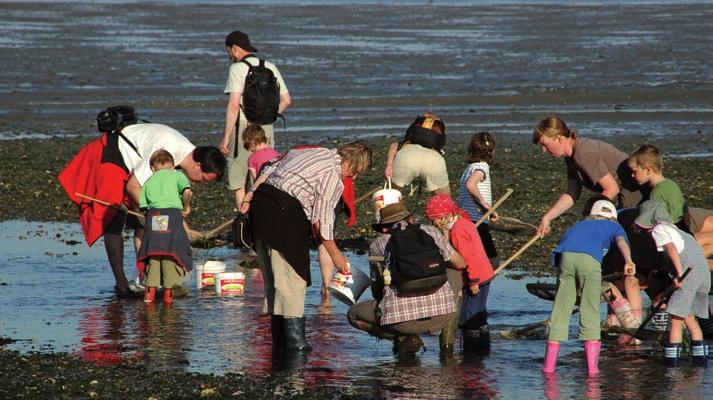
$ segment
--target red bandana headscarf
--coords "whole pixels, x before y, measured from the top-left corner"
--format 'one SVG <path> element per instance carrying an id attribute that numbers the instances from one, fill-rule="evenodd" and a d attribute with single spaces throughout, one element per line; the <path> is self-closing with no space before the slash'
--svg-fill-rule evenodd
<path id="1" fill-rule="evenodd" d="M 466 212 L 458 207 L 449 195 L 441 194 L 436 194 L 427 201 L 425 208 L 425 215 L 431 220 L 437 219 L 449 214 L 457 214 L 467 219 L 470 219 Z"/>

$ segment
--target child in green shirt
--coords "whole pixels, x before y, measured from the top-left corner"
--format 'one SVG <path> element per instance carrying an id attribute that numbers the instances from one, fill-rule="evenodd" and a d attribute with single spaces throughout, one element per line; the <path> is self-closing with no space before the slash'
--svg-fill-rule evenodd
<path id="1" fill-rule="evenodd" d="M 141 189 L 139 206 L 142 210 L 146 209 L 146 224 L 138 258 L 139 268 L 144 270 L 146 288 L 144 301 L 150 303 L 154 301 L 156 289 L 160 284 L 164 289 L 164 304 L 172 303 L 173 288 L 179 286 L 185 273 L 192 269 L 192 261 L 190 243 L 183 224 L 183 218 L 189 216 L 192 193 L 189 181 L 185 174 L 174 169 L 174 159 L 168 151 L 162 149 L 157 151 L 150 157 L 150 163 L 153 173 Z"/>
<path id="2" fill-rule="evenodd" d="M 638 185 L 649 184 L 652 188 L 650 195 L 650 200 L 657 200 L 663 204 L 666 210 L 671 216 L 674 224 L 683 231 L 688 232 L 688 228 L 684 221 L 684 216 L 687 211 L 687 206 L 680 188 L 673 180 L 665 177 L 662 172 L 663 164 L 662 156 L 658 148 L 652 145 L 644 144 L 630 156 L 627 163 L 632 171 L 632 176 Z"/>

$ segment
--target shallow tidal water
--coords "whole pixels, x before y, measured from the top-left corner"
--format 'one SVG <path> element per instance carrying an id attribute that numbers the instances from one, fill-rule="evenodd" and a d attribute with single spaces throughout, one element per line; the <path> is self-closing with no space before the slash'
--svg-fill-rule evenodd
<path id="1" fill-rule="evenodd" d="M 425 348 L 413 359 L 402 359 L 392 354 L 390 342 L 377 340 L 351 327 L 345 318 L 347 307 L 333 299 L 330 306 L 322 304 L 319 292 L 320 276 L 317 264 L 312 265 L 313 286 L 309 289 L 306 305 L 308 340 L 314 349 L 307 357 L 287 362 L 272 359 L 269 318 L 260 314 L 262 299 L 262 282 L 259 270 L 247 270 L 245 295 L 237 297 L 217 297 L 212 290 L 196 290 L 194 279 L 187 298 L 176 299 L 173 308 L 166 308 L 160 302 L 149 307 L 140 300 L 116 299 L 112 291 L 113 281 L 100 241 L 92 248 L 86 247 L 78 224 L 40 223 L 20 221 L 0 222 L 0 317 L 0 336 L 18 340 L 8 348 L 22 351 L 69 352 L 86 361 L 100 364 L 137 363 L 158 369 L 169 369 L 222 375 L 231 372 L 258 376 L 285 375 L 288 388 L 275 387 L 276 391 L 322 386 L 340 387 L 344 391 L 367 397 L 404 398 L 664 398 L 674 395 L 686 398 L 704 398 L 713 388 L 713 370 L 692 369 L 684 360 L 682 368 L 667 371 L 662 365 L 661 349 L 648 342 L 638 348 L 617 348 L 613 342 L 605 342 L 600 361 L 601 377 L 587 380 L 581 344 L 573 340 L 563 344 L 557 374 L 547 379 L 539 371 L 544 349 L 544 339 L 505 340 L 496 338 L 498 332 L 548 318 L 551 303 L 528 294 L 524 285 L 533 280 L 498 277 L 493 283 L 489 300 L 489 320 L 493 334 L 492 352 L 489 356 L 463 357 L 458 350 L 451 359 L 439 359 L 438 336 L 424 336 Z M 241 251 L 227 248 L 209 250 L 194 249 L 194 257 L 197 264 L 209 257 L 226 259 L 229 270 L 240 270 Z M 351 264 L 365 271 L 369 268 L 365 256 L 351 253 Z M 133 250 L 127 246 L 127 276 L 133 276 Z M 571 327 L 571 338 L 576 336 L 576 317 Z"/>

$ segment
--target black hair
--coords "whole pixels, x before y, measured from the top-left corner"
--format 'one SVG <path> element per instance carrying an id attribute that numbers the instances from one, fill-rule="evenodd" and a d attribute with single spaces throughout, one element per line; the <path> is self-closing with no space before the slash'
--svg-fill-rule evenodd
<path id="1" fill-rule="evenodd" d="M 226 168 L 227 162 L 224 155 L 222 153 L 216 146 L 201 146 L 200 147 L 196 147 L 193 153 L 193 159 L 201 164 L 201 171 L 205 173 L 215 173 L 217 180 L 221 179 Z"/>

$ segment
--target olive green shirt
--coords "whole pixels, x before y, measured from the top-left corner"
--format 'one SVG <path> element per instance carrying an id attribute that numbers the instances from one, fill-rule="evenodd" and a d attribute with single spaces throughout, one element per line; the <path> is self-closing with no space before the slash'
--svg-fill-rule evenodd
<path id="1" fill-rule="evenodd" d="M 671 179 L 666 178 L 656 185 L 651 192 L 650 199 L 657 200 L 661 202 L 669 213 L 671 215 L 673 223 L 675 224 L 681 221 L 686 210 L 686 205 L 685 200 L 679 186 Z"/>

